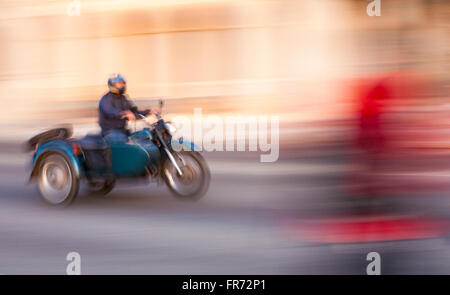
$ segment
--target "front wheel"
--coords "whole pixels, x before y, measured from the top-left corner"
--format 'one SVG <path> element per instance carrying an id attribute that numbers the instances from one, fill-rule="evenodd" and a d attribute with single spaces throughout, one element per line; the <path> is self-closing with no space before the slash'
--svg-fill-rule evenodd
<path id="1" fill-rule="evenodd" d="M 205 160 L 198 152 L 181 152 L 177 154 L 174 152 L 174 156 L 183 174 L 180 176 L 175 167 L 169 159 L 166 159 L 163 165 L 163 177 L 168 187 L 174 195 L 181 199 L 190 200 L 195 200 L 199 199 L 205 195 L 209 187 L 210 181 L 210 172 Z"/>
<path id="2" fill-rule="evenodd" d="M 42 199 L 49 204 L 57 206 L 67 206 L 76 198 L 79 187 L 79 180 L 75 174 L 71 163 L 65 155 L 56 152 L 45 156 L 40 162 L 39 167 L 39 173 L 38 188 Z"/>

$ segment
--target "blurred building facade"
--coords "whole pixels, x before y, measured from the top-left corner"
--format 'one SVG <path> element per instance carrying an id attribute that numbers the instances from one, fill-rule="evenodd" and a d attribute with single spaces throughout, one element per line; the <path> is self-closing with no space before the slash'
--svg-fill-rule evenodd
<path id="1" fill-rule="evenodd" d="M 149 97 L 163 96 L 175 103 L 167 103 L 170 113 L 190 113 L 194 107 L 202 107 L 205 113 L 276 114 L 281 116 L 282 123 L 335 120 L 348 117 L 353 103 L 349 85 L 357 78 L 379 71 L 405 69 L 419 69 L 425 71 L 448 90 L 449 72 L 449 29 L 448 24 L 450 5 L 447 1 L 416 0 L 408 1 L 382 1 L 382 16 L 370 18 L 366 13 L 367 0 L 355 0 L 223 1 L 219 0 L 187 1 L 176 0 L 154 1 L 122 1 L 80 0 L 80 16 L 68 16 L 67 7 L 75 1 L 67 0 L 50 1 L 2 0 L 0 4 L 0 94 L 4 103 L 0 118 L 2 129 L 20 124 L 41 122 L 95 122 L 97 101 L 106 90 L 106 79 L 111 72 L 120 72 L 128 78 L 130 96 L 138 102 L 147 103 Z M 437 96 L 448 98 L 448 94 L 442 90 Z"/>

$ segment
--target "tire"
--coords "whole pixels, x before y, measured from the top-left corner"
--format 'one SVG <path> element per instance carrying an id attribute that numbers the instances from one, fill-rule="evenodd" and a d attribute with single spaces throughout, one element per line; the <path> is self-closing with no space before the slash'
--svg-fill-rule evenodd
<path id="1" fill-rule="evenodd" d="M 98 183 L 92 182 L 89 183 L 90 192 L 96 195 L 104 196 L 111 192 L 115 185 L 116 181 L 114 178 L 110 178 L 112 179 L 106 179 L 99 185 Z"/>
<path id="2" fill-rule="evenodd" d="M 164 180 L 170 191 L 178 198 L 184 200 L 197 200 L 203 197 L 208 190 L 210 182 L 210 171 L 204 158 L 198 152 L 179 152 L 186 162 L 186 166 L 184 166 L 176 154 L 174 156 L 183 173 L 182 177 L 179 176 L 174 166 L 170 160 L 166 159 L 163 165 L 162 174 Z M 195 182 L 197 182 L 195 186 L 184 192 L 180 190 L 181 186 L 187 184 L 189 185 Z M 191 164 L 193 164 L 198 167 L 195 172 Z"/>
<path id="3" fill-rule="evenodd" d="M 52 152 L 52 153 L 45 155 L 39 164 L 38 177 L 38 189 L 40 193 L 41 199 L 52 206 L 65 207 L 71 204 L 77 196 L 79 188 L 79 180 L 75 173 L 72 164 L 66 155 L 56 152 Z"/>

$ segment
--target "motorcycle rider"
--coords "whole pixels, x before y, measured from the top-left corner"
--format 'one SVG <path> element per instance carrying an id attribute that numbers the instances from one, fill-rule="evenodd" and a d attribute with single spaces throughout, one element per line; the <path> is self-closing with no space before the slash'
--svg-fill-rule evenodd
<path id="1" fill-rule="evenodd" d="M 102 135 L 108 143 L 119 143 L 128 141 L 129 132 L 126 128 L 126 120 L 132 121 L 137 119 L 138 114 L 145 116 L 149 114 L 154 114 L 159 111 L 153 109 L 139 110 L 132 101 L 128 100 L 125 95 L 126 91 L 126 79 L 121 75 L 116 73 L 111 75 L 108 80 L 108 84 L 109 92 L 102 97 L 99 104 L 99 123 Z"/>

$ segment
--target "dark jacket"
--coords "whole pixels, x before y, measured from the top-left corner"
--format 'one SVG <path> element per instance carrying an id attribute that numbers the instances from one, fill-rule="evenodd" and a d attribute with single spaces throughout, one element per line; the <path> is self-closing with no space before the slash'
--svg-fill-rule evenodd
<path id="1" fill-rule="evenodd" d="M 139 114 L 146 116 L 150 111 L 150 110 L 139 111 L 135 105 L 123 95 L 115 94 L 111 92 L 107 92 L 101 99 L 99 105 L 99 123 L 102 130 L 103 135 L 107 132 L 113 129 L 124 131 L 126 131 L 126 119 L 120 119 L 126 110 L 132 111 L 136 116 Z"/>

